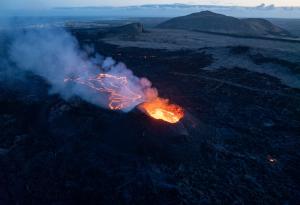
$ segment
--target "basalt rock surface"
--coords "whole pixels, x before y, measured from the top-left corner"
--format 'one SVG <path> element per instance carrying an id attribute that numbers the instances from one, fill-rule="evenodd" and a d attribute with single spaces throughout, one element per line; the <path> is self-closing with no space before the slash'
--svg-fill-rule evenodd
<path id="1" fill-rule="evenodd" d="M 224 51 L 239 58 L 247 56 L 256 63 L 266 64 L 271 59 L 264 56 L 251 56 L 251 48 L 239 47 L 224 48 L 222 52 L 217 48 L 211 48 L 207 51 L 199 50 L 187 50 L 173 51 L 137 48 L 122 48 L 106 44 L 95 40 L 95 49 L 103 54 L 124 62 L 139 76 L 147 76 L 158 89 L 161 95 L 184 107 L 186 113 L 185 117 L 179 124 L 173 125 L 153 119 L 136 109 L 128 113 L 110 111 L 90 104 L 75 96 L 67 102 L 59 96 L 49 93 L 49 85 L 42 79 L 30 73 L 24 73 L 12 81 L 1 79 L 0 86 L 0 205 L 20 204 L 171 204 L 298 204 L 300 197 L 299 159 L 300 97 L 299 89 L 287 85 L 274 76 L 244 68 L 245 64 L 240 67 L 218 67 L 216 62 Z M 298 64 L 286 61 L 272 61 L 273 65 L 288 66 L 296 72 Z M 77 30 L 77 37 L 80 42 L 93 39 L 88 35 Z M 2 63 L 1 72 L 6 69 Z"/>

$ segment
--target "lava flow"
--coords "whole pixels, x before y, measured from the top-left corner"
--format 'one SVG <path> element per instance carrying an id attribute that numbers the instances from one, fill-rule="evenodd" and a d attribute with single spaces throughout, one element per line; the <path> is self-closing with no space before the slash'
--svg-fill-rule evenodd
<path id="1" fill-rule="evenodd" d="M 143 110 L 149 115 L 154 118 L 157 119 L 163 120 L 170 123 L 176 123 L 182 119 L 184 115 L 184 113 L 183 109 L 179 106 L 174 104 L 170 104 L 168 100 L 157 97 L 157 98 L 152 101 L 143 103 L 138 107 Z"/>
<path id="2" fill-rule="evenodd" d="M 140 105 L 137 107 L 153 118 L 165 121 L 171 123 L 176 123 L 182 119 L 184 115 L 183 109 L 179 106 L 174 104 L 170 104 L 169 100 L 161 98 L 157 96 L 151 97 L 151 100 L 146 97 L 147 96 L 142 89 L 133 89 L 131 85 L 130 87 L 126 76 L 116 76 L 114 75 L 101 73 L 94 77 L 82 78 L 79 77 L 75 78 L 65 78 L 65 82 L 71 81 L 77 83 L 84 85 L 94 90 L 104 93 L 108 93 L 108 107 L 112 110 L 125 110 L 132 107 L 132 108 L 138 105 Z"/>
<path id="3" fill-rule="evenodd" d="M 95 77 L 90 77 L 86 79 L 80 78 L 81 77 L 75 78 L 67 78 L 64 80 L 65 82 L 70 81 L 72 81 L 89 87 L 97 91 L 110 94 L 109 95 L 109 101 L 108 105 L 111 110 L 120 110 L 125 109 L 135 104 L 139 104 L 139 102 L 141 102 L 142 97 L 141 95 L 134 92 L 128 87 L 128 82 L 126 77 L 120 77 L 108 74 L 100 73 L 102 74 L 99 74 Z"/>

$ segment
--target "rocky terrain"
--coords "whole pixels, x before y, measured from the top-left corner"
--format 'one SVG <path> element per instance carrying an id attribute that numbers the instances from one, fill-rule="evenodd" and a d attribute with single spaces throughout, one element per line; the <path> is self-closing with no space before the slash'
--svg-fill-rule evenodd
<path id="1" fill-rule="evenodd" d="M 137 35 L 145 32 L 143 25 L 140 23 L 129 23 L 131 24 L 122 25 L 124 26 L 113 27 L 108 30 L 108 32 L 110 35 L 114 34 L 116 35 L 120 34 L 125 35 Z"/>
<path id="2" fill-rule="evenodd" d="M 195 13 L 180 17 L 176 17 L 169 20 L 158 25 L 157 27 L 167 29 L 176 29 L 193 30 L 200 31 L 221 33 L 226 34 L 230 34 L 246 36 L 272 36 L 291 37 L 291 34 L 287 31 L 279 27 L 264 19 L 251 18 L 245 19 L 240 19 L 215 13 L 208 11 L 204 11 Z"/>
<path id="3" fill-rule="evenodd" d="M 185 117 L 180 123 L 173 125 L 152 119 L 137 110 L 128 113 L 114 112 L 90 104 L 75 96 L 67 101 L 49 91 L 50 85 L 43 79 L 29 72 L 22 71 L 9 61 L 0 61 L 0 124 L 1 128 L 0 141 L 0 204 L 38 204 L 189 204 L 297 204 L 300 200 L 300 179 L 298 174 L 300 166 L 299 140 L 300 118 L 299 104 L 300 100 L 300 58 L 299 54 L 300 44 L 296 42 L 240 38 L 180 30 L 151 29 L 141 32 L 141 26 L 135 24 L 128 27 L 116 28 L 121 34 L 129 31 L 130 35 L 107 35 L 107 30 L 70 28 L 82 47 L 93 44 L 96 51 L 123 62 L 139 76 L 145 76 L 151 80 L 162 96 L 168 98 L 184 107 L 186 113 Z M 1 36 L 1 56 L 7 56 L 6 36 Z"/>

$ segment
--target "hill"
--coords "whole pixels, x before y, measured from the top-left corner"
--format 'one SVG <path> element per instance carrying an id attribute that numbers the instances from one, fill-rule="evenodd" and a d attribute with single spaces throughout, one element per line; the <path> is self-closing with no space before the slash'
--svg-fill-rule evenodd
<path id="1" fill-rule="evenodd" d="M 291 37 L 289 32 L 279 27 L 264 19 L 253 18 L 245 19 L 240 19 L 233 17 L 215 13 L 208 11 L 204 11 L 195 13 L 185 16 L 173 18 L 167 21 L 162 23 L 157 26 L 158 28 L 169 29 L 174 29 L 195 30 L 200 31 L 221 33 L 228 34 L 248 36 L 266 36 L 287 37 Z"/>

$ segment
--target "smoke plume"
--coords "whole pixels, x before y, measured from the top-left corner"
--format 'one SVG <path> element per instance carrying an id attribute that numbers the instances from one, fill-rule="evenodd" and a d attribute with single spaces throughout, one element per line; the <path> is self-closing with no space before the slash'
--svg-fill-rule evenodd
<path id="1" fill-rule="evenodd" d="M 85 47 L 85 50 L 80 49 L 78 42 L 73 36 L 64 30 L 60 29 L 50 30 L 52 29 L 46 29 L 42 30 L 30 30 L 14 35 L 12 43 L 9 50 L 10 60 L 16 64 L 20 68 L 40 76 L 47 80 L 51 85 L 50 93 L 58 93 L 66 100 L 74 95 L 78 96 L 87 101 L 105 108 L 109 108 L 108 105 L 109 96 L 105 93 L 99 92 L 77 83 L 65 83 L 66 78 L 70 79 L 79 77 L 83 80 L 96 76 L 100 73 L 104 73 L 110 75 L 126 77 L 128 89 L 124 89 L 122 86 L 118 88 L 118 92 L 125 96 L 129 95 L 128 90 L 138 94 L 142 97 L 128 106 L 121 109 L 126 112 L 129 111 L 139 104 L 146 101 L 151 100 L 157 97 L 157 90 L 151 87 L 151 82 L 144 78 L 139 78 L 134 75 L 130 69 L 128 69 L 124 63 L 118 63 L 110 57 L 104 57 L 99 54 L 90 54 L 95 52 L 92 47 Z"/>

